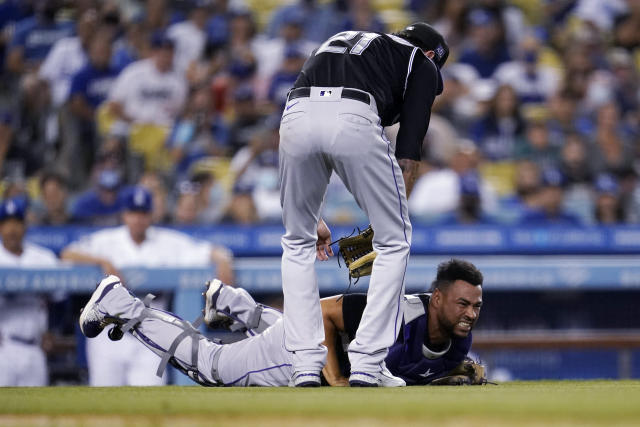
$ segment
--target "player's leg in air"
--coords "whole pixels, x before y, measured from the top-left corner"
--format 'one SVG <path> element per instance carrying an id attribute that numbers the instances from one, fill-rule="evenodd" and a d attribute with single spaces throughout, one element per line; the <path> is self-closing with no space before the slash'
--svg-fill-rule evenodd
<path id="1" fill-rule="evenodd" d="M 248 292 L 241 288 L 236 288 L 223 284 L 220 280 L 216 279 L 207 284 L 207 290 L 205 294 L 204 322 L 212 328 L 221 328 L 228 329 L 233 332 L 242 332 L 248 337 L 259 334 L 282 318 L 282 312 L 271 307 L 256 302 Z"/>
<path id="2" fill-rule="evenodd" d="M 145 346 L 161 358 L 160 371 L 169 363 L 202 385 L 248 386 L 287 386 L 292 374 L 290 355 L 283 347 L 283 327 L 277 310 L 263 308 L 258 316 L 255 309 L 260 306 L 244 291 L 227 287 L 216 280 L 209 283 L 206 295 L 207 299 L 205 314 L 209 321 L 214 320 L 214 313 L 225 312 L 234 316 L 236 322 L 251 326 L 257 322 L 256 328 L 245 328 L 253 336 L 238 342 L 222 345 L 207 339 L 190 324 L 170 313 L 148 307 L 125 288 L 118 277 L 112 275 L 102 280 L 84 308 L 79 320 L 82 333 L 89 338 L 97 336 L 108 324 L 115 323 L 125 332 L 129 332 Z M 264 328 L 262 333 L 256 333 L 257 328 Z"/>

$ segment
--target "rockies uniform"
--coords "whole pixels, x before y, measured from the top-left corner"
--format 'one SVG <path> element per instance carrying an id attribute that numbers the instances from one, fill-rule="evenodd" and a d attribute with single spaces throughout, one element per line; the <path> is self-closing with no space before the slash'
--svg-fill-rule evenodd
<path id="1" fill-rule="evenodd" d="M 189 267 L 210 265 L 213 246 L 209 242 L 198 241 L 185 234 L 168 229 L 152 226 L 146 230 L 144 241 L 138 245 L 134 242 L 127 226 L 123 225 L 118 227 L 101 230 L 85 236 L 69 245 L 64 251 L 79 253 L 106 259 L 117 268 L 136 267 Z M 146 385 L 161 385 L 167 381 L 157 377 L 151 366 L 156 363 L 154 355 L 147 352 L 129 335 L 116 343 L 110 342 L 105 333 L 96 339 L 87 341 L 87 354 L 89 370 L 89 383 L 93 386 Z M 140 187 L 135 187 L 134 192 L 125 198 L 126 210 L 150 213 L 152 204 L 151 194 Z M 161 303 L 155 306 L 164 308 Z"/>
<path id="2" fill-rule="evenodd" d="M 85 308 L 81 317 L 81 328 L 88 337 L 101 332 L 95 327 L 107 317 L 120 312 L 120 324 L 135 318 L 131 334 L 153 352 L 168 360 L 170 356 L 174 358 L 173 363 L 195 380 L 204 385 L 245 386 L 283 386 L 292 385 L 292 354 L 285 349 L 282 315 L 278 310 L 256 303 L 245 290 L 220 284 L 215 300 L 215 309 L 227 313 L 234 321 L 230 329 L 237 329 L 241 326 L 248 327 L 245 331 L 249 338 L 225 345 L 203 338 L 181 320 L 170 313 L 159 310 L 146 308 L 142 301 L 136 298 L 123 287 L 116 276 L 109 276 L 100 285 Z M 461 362 L 471 346 L 471 335 L 463 339 L 452 339 L 447 347 L 439 353 L 429 350 L 427 324 L 428 294 L 406 295 L 402 301 L 405 315 L 403 334 L 391 348 L 386 363 L 393 374 L 406 380 L 409 385 L 425 384 L 446 374 Z M 343 316 L 345 323 L 345 330 L 349 335 L 354 334 L 365 307 L 366 295 L 345 295 L 343 303 Z M 161 359 L 155 357 L 156 366 Z M 175 351 L 168 350 L 175 346 Z"/>
<path id="3" fill-rule="evenodd" d="M 48 328 L 48 314 L 45 300 L 36 294 L 0 294 L 0 386 L 44 386 L 48 384 L 48 373 L 45 354 L 41 347 L 41 338 Z M 7 250 L 5 246 L 0 244 L 0 268 L 49 268 L 58 266 L 58 261 L 54 253 L 48 249 L 28 242 L 22 242 L 22 253 L 18 255 Z M 24 209 L 19 203 L 12 204 L 12 200 L 7 200 L 0 207 L 0 217 L 3 222 L 8 218 L 15 218 L 23 223 L 25 214 Z"/>
<path id="4" fill-rule="evenodd" d="M 432 103 L 443 88 L 439 67 L 446 61 L 448 49 L 441 36 L 426 24 L 421 23 L 408 27 L 397 35 L 368 32 L 348 31 L 337 34 L 321 45 L 306 62 L 289 96 L 281 119 L 279 152 L 281 200 L 285 233 L 282 239 L 282 274 L 284 298 L 284 323 L 286 348 L 292 353 L 295 375 L 317 376 L 324 364 L 326 353 L 315 269 L 317 229 L 321 207 L 331 173 L 335 171 L 368 217 L 375 232 L 373 246 L 377 253 L 368 290 L 368 301 L 358 330 L 349 347 L 349 357 L 352 367 L 351 385 L 374 385 L 367 380 L 382 370 L 387 351 L 398 335 L 402 318 L 400 303 L 404 290 L 404 277 L 409 255 L 412 228 L 408 216 L 405 183 L 397 159 L 419 160 L 422 142 L 428 127 Z M 395 149 L 385 136 L 383 128 L 398 122 L 400 126 Z M 427 49 L 436 52 L 433 62 L 425 55 Z"/>

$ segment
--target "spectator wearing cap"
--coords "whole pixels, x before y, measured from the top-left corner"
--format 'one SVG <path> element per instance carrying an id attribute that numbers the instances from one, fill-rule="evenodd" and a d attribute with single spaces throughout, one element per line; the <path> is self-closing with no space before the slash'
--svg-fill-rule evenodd
<path id="1" fill-rule="evenodd" d="M 118 273 L 120 269 L 131 267 L 170 267 L 177 268 L 200 267 L 215 265 L 217 277 L 227 283 L 233 283 L 233 256 L 228 249 L 203 241 L 198 241 L 183 233 L 173 230 L 152 225 L 152 195 L 145 187 L 135 186 L 128 189 L 123 197 L 124 211 L 122 215 L 123 225 L 94 232 L 85 236 L 66 247 L 62 252 L 61 258 L 72 263 L 98 265 L 108 274 Z M 144 350 L 134 338 L 128 335 L 116 343 L 111 342 L 104 333 L 100 336 L 87 342 L 87 352 L 89 367 L 89 383 L 93 386 L 157 385 L 165 383 L 155 375 L 156 356 Z"/>
<path id="2" fill-rule="evenodd" d="M 106 169 L 98 174 L 96 187 L 86 191 L 78 196 L 73 205 L 71 211 L 72 222 L 89 225 L 106 226 L 111 226 L 119 224 L 119 217 L 122 206 L 119 196 L 119 191 L 122 183 L 120 173 L 114 170 Z"/>
<path id="3" fill-rule="evenodd" d="M 470 11 L 468 16 L 470 28 L 470 37 L 459 56 L 458 61 L 464 64 L 468 64 L 474 67 L 482 78 L 491 78 L 498 66 L 511 60 L 504 38 L 504 32 L 500 17 L 488 9 L 477 8 Z"/>
<path id="4" fill-rule="evenodd" d="M 539 59 L 542 47 L 540 41 L 532 35 L 528 35 L 522 41 L 518 50 L 518 56 L 515 60 L 501 64 L 496 70 L 493 77 L 501 84 L 508 84 L 514 88 L 521 103 L 525 104 L 546 102 L 558 89 L 562 76 L 559 69 L 547 65 L 541 64 Z"/>
<path id="5" fill-rule="evenodd" d="M 479 175 L 475 170 L 464 172 L 459 178 L 459 200 L 455 211 L 445 214 L 438 222 L 439 225 L 483 225 L 496 224 L 495 220 L 483 212 L 480 187 L 481 183 Z"/>
<path id="6" fill-rule="evenodd" d="M 615 177 L 610 174 L 601 174 L 596 177 L 594 188 L 595 195 L 594 206 L 594 215 L 595 219 L 598 224 L 616 224 L 624 222 L 625 218 L 625 212 L 619 196 L 619 185 Z"/>
<path id="7" fill-rule="evenodd" d="M 47 331 L 48 325 L 47 307 L 43 298 L 35 294 L 0 295 L 0 386 L 44 386 L 48 384 L 48 375 L 45 355 L 41 347 L 42 335 Z M 25 241 L 26 226 L 25 221 L 27 202 L 25 198 L 10 198 L 0 204 L 0 236 L 2 240 L 0 247 L 0 268 L 52 268 L 58 266 L 58 261 L 54 253 L 48 249 Z"/>
<path id="8" fill-rule="evenodd" d="M 538 226 L 555 225 L 576 226 L 581 225 L 580 220 L 574 215 L 564 211 L 564 187 L 566 183 L 566 179 L 558 169 L 550 168 L 546 168 L 542 170 L 542 184 L 538 192 L 536 199 L 536 207 L 525 212 L 520 220 L 520 224 L 526 226 Z"/>
<path id="9" fill-rule="evenodd" d="M 170 127 L 181 111 L 186 100 L 187 92 L 186 79 L 173 70 L 174 43 L 164 32 L 154 33 L 151 39 L 152 52 L 150 58 L 137 61 L 126 67 L 120 74 L 111 88 L 108 99 L 110 111 L 117 118 L 128 123 L 151 124 Z"/>
<path id="10" fill-rule="evenodd" d="M 178 73 L 184 74 L 193 63 L 201 58 L 205 49 L 207 35 L 205 30 L 212 6 L 212 0 L 189 0 L 191 7 L 189 14 L 188 19 L 171 25 L 167 30 L 167 36 L 175 42 L 174 67 Z"/>

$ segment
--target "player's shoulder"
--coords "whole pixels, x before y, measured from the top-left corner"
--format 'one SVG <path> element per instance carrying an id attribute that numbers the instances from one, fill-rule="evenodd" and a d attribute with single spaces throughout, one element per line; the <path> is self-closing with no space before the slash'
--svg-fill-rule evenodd
<path id="1" fill-rule="evenodd" d="M 430 294 L 426 293 L 415 294 L 405 295 L 403 300 L 403 304 L 404 320 L 406 324 L 426 314 L 427 313 L 428 301 Z"/>

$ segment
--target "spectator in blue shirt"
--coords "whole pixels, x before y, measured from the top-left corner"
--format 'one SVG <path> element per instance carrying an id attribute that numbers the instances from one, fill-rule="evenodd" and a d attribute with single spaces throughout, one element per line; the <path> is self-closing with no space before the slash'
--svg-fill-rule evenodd
<path id="1" fill-rule="evenodd" d="M 62 38 L 71 36 L 74 32 L 73 22 L 56 22 L 56 15 L 60 7 L 60 0 L 37 0 L 35 5 L 36 11 L 35 16 L 23 19 L 16 24 L 15 32 L 8 51 L 7 64 L 8 71 L 19 74 L 25 71 L 35 69 L 44 59 L 55 42 Z"/>
<path id="2" fill-rule="evenodd" d="M 72 81 L 70 94 L 71 108 L 75 115 L 86 120 L 93 120 L 96 108 L 106 99 L 112 84 L 120 71 L 110 64 L 112 51 L 111 46 L 111 34 L 107 31 L 97 33 L 90 44 L 89 51 L 89 63 L 73 76 Z"/>
<path id="3" fill-rule="evenodd" d="M 460 191 L 458 205 L 455 211 L 444 215 L 439 224 L 444 225 L 486 225 L 495 224 L 495 221 L 483 212 L 480 185 L 480 178 L 477 171 L 471 170 L 464 173 L 459 177 Z"/>
<path id="4" fill-rule="evenodd" d="M 319 43 L 324 42 L 327 38 L 340 31 L 340 26 L 341 20 L 337 18 L 339 15 L 334 8 L 332 4 L 318 5 L 316 0 L 299 0 L 295 3 L 283 6 L 275 10 L 272 15 L 266 31 L 267 36 L 274 38 L 279 37 L 282 27 L 292 20 L 292 16 L 303 16 L 304 39 L 310 40 Z"/>
<path id="5" fill-rule="evenodd" d="M 72 222 L 89 225 L 104 226 L 114 226 L 119 224 L 121 208 L 121 201 L 119 196 L 119 192 L 121 185 L 121 177 L 119 173 L 113 170 L 104 170 L 99 173 L 96 188 L 91 189 L 79 195 L 72 208 Z"/>
<path id="6" fill-rule="evenodd" d="M 476 9 L 470 12 L 469 17 L 471 28 L 471 37 L 469 45 L 463 49 L 458 60 L 461 63 L 469 64 L 474 67 L 482 78 L 490 78 L 499 65 L 511 60 L 504 39 L 504 31 L 499 17 L 487 10 L 483 9 Z"/>
<path id="7" fill-rule="evenodd" d="M 533 208 L 526 212 L 524 214 L 520 221 L 521 225 L 532 226 L 543 226 L 554 225 L 577 226 L 581 224 L 577 217 L 564 211 L 563 207 L 565 178 L 558 169 L 551 168 L 547 168 L 542 170 L 542 184 L 537 196 L 537 208 Z"/>
<path id="8" fill-rule="evenodd" d="M 305 53 L 294 45 L 289 45 L 285 51 L 285 57 L 281 67 L 272 77 L 268 93 L 268 100 L 282 110 L 286 104 L 288 91 L 292 88 L 306 59 Z"/>
<path id="9" fill-rule="evenodd" d="M 613 175 L 609 174 L 601 174 L 596 178 L 594 188 L 595 192 L 594 215 L 598 224 L 615 224 L 624 222 L 625 216 L 623 205 L 620 200 L 619 183 Z"/>

